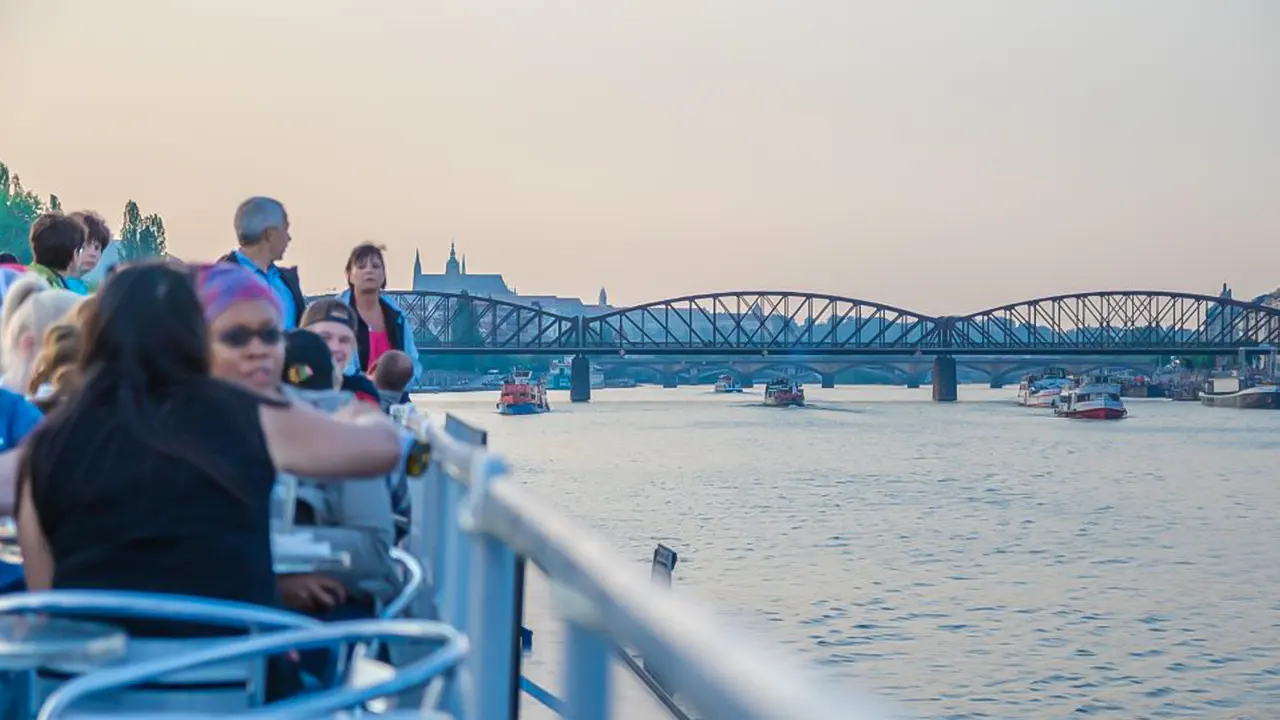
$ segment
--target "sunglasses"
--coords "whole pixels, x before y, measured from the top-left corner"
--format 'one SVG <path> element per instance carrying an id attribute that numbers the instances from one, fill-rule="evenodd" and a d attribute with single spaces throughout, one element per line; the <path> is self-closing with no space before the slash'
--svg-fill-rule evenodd
<path id="1" fill-rule="evenodd" d="M 271 346 L 279 344 L 283 338 L 283 334 L 280 328 L 275 326 L 256 328 L 241 325 L 233 327 L 220 333 L 217 338 L 220 343 L 229 347 L 238 349 L 246 347 L 256 338 L 266 345 Z"/>

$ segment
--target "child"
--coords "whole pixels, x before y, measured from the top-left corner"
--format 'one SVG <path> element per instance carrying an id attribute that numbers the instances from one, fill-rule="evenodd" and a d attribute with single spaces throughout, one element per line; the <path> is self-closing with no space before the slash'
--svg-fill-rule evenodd
<path id="1" fill-rule="evenodd" d="M 413 361 L 406 353 L 396 350 L 386 351 L 378 360 L 372 374 L 373 382 L 379 393 L 379 399 L 384 412 L 391 413 L 391 407 L 410 404 L 407 388 L 413 377 L 414 371 Z"/>

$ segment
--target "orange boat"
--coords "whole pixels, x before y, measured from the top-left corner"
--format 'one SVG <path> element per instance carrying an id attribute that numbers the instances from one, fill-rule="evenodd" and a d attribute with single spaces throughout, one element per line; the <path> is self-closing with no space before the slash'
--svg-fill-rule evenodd
<path id="1" fill-rule="evenodd" d="M 532 371 L 515 371 L 503 381 L 497 408 L 502 415 L 527 415 L 543 413 L 550 410 L 544 383 L 540 380 L 535 381 L 532 376 Z"/>
<path id="2" fill-rule="evenodd" d="M 805 403 L 805 392 L 800 384 L 786 378 L 777 378 L 769 382 L 765 389 L 764 396 L 765 405 L 776 407 L 803 407 Z"/>

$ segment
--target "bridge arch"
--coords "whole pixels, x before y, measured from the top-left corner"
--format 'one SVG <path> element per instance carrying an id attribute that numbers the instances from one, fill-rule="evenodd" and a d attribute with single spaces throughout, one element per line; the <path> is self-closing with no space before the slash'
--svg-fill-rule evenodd
<path id="1" fill-rule="evenodd" d="M 737 291 L 684 296 L 651 302 L 587 318 L 582 332 L 585 348 L 697 353 L 769 351 L 778 350 L 820 352 L 845 349 L 912 350 L 936 336 L 936 321 L 932 317 L 896 307 L 858 299 L 825 294 L 782 291 Z"/>
<path id="2" fill-rule="evenodd" d="M 1243 346 L 1276 345 L 1280 340 L 1280 309 L 1234 299 L 1170 291 L 1128 290 L 1072 293 L 1042 297 L 996 307 L 948 320 L 949 345 L 960 350 L 997 350 L 1011 352 L 1045 352 L 1079 350 L 1120 353 L 1163 354 L 1229 351 Z"/>
<path id="3" fill-rule="evenodd" d="M 489 352 L 506 350 L 514 354 L 526 351 L 563 350 L 567 353 L 579 346 L 579 318 L 561 315 L 530 304 L 526 304 L 460 293 L 445 293 L 414 291 L 388 291 L 383 295 L 405 312 L 414 330 L 415 340 L 421 349 L 438 352 Z"/>

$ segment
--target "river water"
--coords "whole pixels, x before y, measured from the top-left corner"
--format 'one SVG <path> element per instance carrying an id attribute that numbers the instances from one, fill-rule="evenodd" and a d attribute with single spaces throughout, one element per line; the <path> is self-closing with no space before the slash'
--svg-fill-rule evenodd
<path id="1" fill-rule="evenodd" d="M 1280 485 L 1275 474 L 1280 413 L 1205 408 L 1193 403 L 1130 399 L 1131 417 L 1119 422 L 1068 421 L 1012 403 L 1014 391 L 962 386 L 958 404 L 929 403 L 928 390 L 861 386 L 829 390 L 807 387 L 811 408 L 765 409 L 759 394 L 715 395 L 706 387 L 596 391 L 590 404 L 570 405 L 566 393 L 552 393 L 553 413 L 512 419 L 493 412 L 496 393 L 422 396 L 424 407 L 455 413 L 490 430 L 491 445 L 514 461 L 519 481 L 605 539 L 644 576 L 655 543 L 663 542 L 680 552 L 675 590 L 713 605 L 734 622 L 792 650 L 849 685 L 887 699 L 903 717 L 954 718 L 1179 717 L 1280 718 Z M 560 635 L 544 581 L 534 579 L 526 602 L 536 644 L 526 672 L 555 689 Z M 663 717 L 633 681 L 621 681 L 618 703 L 630 718 Z"/>

